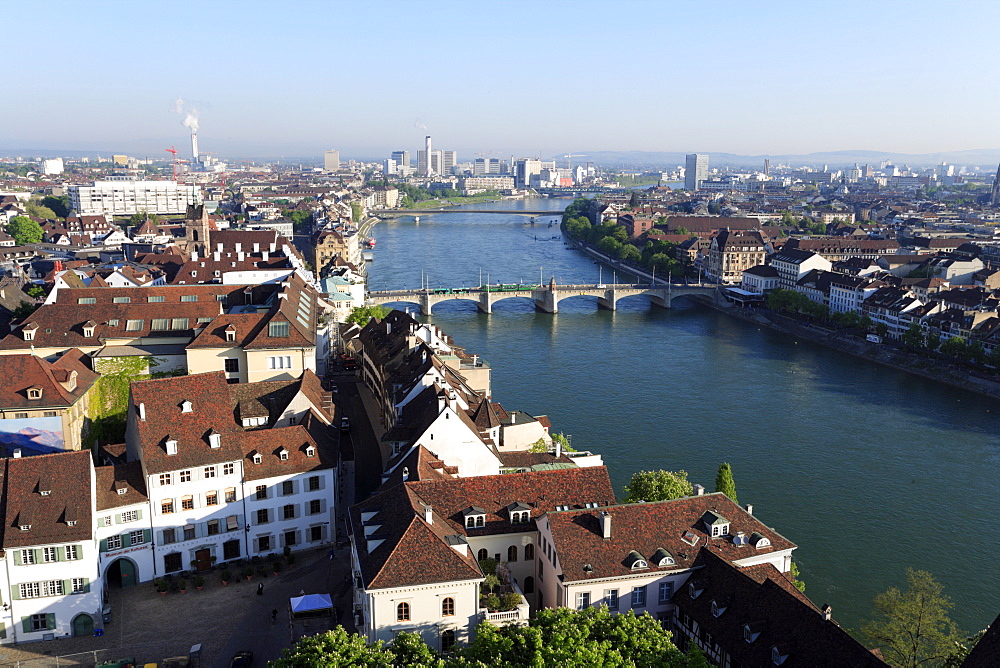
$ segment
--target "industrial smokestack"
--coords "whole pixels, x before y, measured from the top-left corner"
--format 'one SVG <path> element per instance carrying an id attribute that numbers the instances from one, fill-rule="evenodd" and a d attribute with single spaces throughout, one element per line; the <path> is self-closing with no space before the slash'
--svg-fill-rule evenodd
<path id="1" fill-rule="evenodd" d="M 426 160 L 425 167 L 426 165 L 425 172 L 426 170 L 425 176 L 430 176 L 432 173 L 432 143 L 431 136 L 425 136 L 425 152 Z"/>
<path id="2" fill-rule="evenodd" d="M 193 160 L 195 163 L 199 163 L 199 154 L 198 139 L 197 132 L 193 131 L 191 134 L 191 140 Z"/>

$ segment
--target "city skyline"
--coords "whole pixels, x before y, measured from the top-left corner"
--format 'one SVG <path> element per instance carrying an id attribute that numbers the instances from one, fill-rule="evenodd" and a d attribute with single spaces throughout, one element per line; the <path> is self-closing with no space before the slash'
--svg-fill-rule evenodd
<path id="1" fill-rule="evenodd" d="M 1000 7 L 979 2 L 947 7 L 927 2 L 865 4 L 845 1 L 831 14 L 794 3 L 773 3 L 762 9 L 735 3 L 718 6 L 710 17 L 702 9 L 633 1 L 608 12 L 602 3 L 541 6 L 516 2 L 494 7 L 453 3 L 324 3 L 300 1 L 276 6 L 266 3 L 172 3 L 168 14 L 159 6 L 135 4 L 126 15 L 115 2 L 59 3 L 44 18 L 25 4 L 9 7 L 8 26 L 43 43 L 10 72 L 12 86 L 40 104 L 9 104 L 0 149 L 115 151 L 154 156 L 167 146 L 187 144 L 191 119 L 200 126 L 201 150 L 233 155 L 317 156 L 334 147 L 345 157 L 374 157 L 405 148 L 415 154 L 428 134 L 469 160 L 475 152 L 544 157 L 588 151 L 724 152 L 751 155 L 863 150 L 918 154 L 995 148 L 1000 141 L 987 116 L 997 97 L 986 84 L 996 72 L 988 26 L 1000 15 Z M 433 34 L 452 45 L 447 51 L 420 52 L 419 34 Z"/>

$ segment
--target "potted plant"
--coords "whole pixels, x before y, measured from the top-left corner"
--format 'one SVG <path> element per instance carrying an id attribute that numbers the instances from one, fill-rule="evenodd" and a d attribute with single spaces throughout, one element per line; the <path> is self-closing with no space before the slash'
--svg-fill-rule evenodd
<path id="1" fill-rule="evenodd" d="M 276 559 L 273 563 L 273 571 L 274 575 L 278 575 L 281 569 L 281 561 Z"/>
<path id="2" fill-rule="evenodd" d="M 190 563 L 191 567 L 192 567 L 192 571 L 197 571 L 198 563 L 198 561 L 193 559 Z"/>
<path id="3" fill-rule="evenodd" d="M 168 583 L 162 578 L 157 578 L 155 582 L 156 591 L 160 593 L 162 597 L 167 594 L 169 587 Z"/>
<path id="4" fill-rule="evenodd" d="M 267 575 L 265 568 L 262 566 L 258 566 L 256 570 L 256 572 L 257 576 L 261 578 L 265 578 Z"/>
<path id="5" fill-rule="evenodd" d="M 283 549 L 283 555 L 284 555 L 286 559 L 290 556 L 292 551 L 290 546 L 289 545 L 285 545 Z"/>
<path id="6" fill-rule="evenodd" d="M 487 610 L 491 612 L 497 611 L 500 606 L 501 602 L 500 596 L 494 593 L 490 593 L 483 598 L 483 603 Z"/>
<path id="7" fill-rule="evenodd" d="M 254 572 L 254 568 L 248 565 L 243 567 L 242 571 L 242 575 L 246 578 L 247 581 L 250 581 Z"/>
<path id="8" fill-rule="evenodd" d="M 186 579 L 182 578 L 181 577 L 178 581 L 178 588 L 180 592 L 180 593 L 185 594 L 186 592 L 187 583 Z"/>
<path id="9" fill-rule="evenodd" d="M 228 585 L 232 578 L 232 574 L 229 568 L 224 568 L 220 574 L 220 578 L 224 586 L 228 586 Z"/>
<path id="10" fill-rule="evenodd" d="M 193 582 L 197 590 L 202 590 L 205 582 L 204 577 L 200 575 L 196 575 L 193 579 Z"/>

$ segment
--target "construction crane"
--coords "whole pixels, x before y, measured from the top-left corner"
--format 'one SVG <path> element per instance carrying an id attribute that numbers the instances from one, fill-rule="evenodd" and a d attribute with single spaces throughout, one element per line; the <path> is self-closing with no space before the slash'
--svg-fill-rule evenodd
<path id="1" fill-rule="evenodd" d="M 173 145 L 168 149 L 163 149 L 167 152 L 172 154 L 173 162 L 173 179 L 176 183 L 178 177 L 177 162 L 177 151 Z"/>
<path id="2" fill-rule="evenodd" d="M 570 159 L 576 157 L 587 157 L 587 154 L 567 154 L 562 156 L 563 158 L 567 159 L 566 168 L 569 169 L 571 165 Z"/>

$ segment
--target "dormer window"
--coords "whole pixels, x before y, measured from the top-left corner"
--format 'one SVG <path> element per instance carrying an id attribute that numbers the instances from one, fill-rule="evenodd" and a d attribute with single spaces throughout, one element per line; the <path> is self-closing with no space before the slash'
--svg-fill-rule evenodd
<path id="1" fill-rule="evenodd" d="M 713 511 L 706 511 L 703 515 L 701 519 L 710 537 L 716 538 L 728 535 L 729 531 L 730 521 Z"/>
<path id="2" fill-rule="evenodd" d="M 43 395 L 43 389 L 39 387 L 32 387 L 27 389 L 27 396 L 29 400 L 40 400 Z"/>
<path id="3" fill-rule="evenodd" d="M 234 327 L 230 325 L 225 331 L 225 340 L 228 342 L 235 342 L 236 335 L 236 331 Z"/>
<path id="4" fill-rule="evenodd" d="M 477 507 L 468 507 L 463 513 L 465 517 L 465 526 L 467 529 L 474 528 L 483 528 L 485 525 L 485 510 Z"/>
<path id="5" fill-rule="evenodd" d="M 262 456 L 258 453 L 254 453 L 252 457 L 252 459 L 253 463 L 258 465 L 262 463 Z"/>
<path id="6" fill-rule="evenodd" d="M 193 412 L 193 405 L 191 401 L 186 400 L 181 403 L 181 413 L 189 413 Z"/>
<path id="7" fill-rule="evenodd" d="M 745 624 L 743 627 L 743 636 L 746 643 L 753 643 L 759 636 L 762 629 L 762 622 L 757 622 L 753 624 Z"/>
<path id="8" fill-rule="evenodd" d="M 689 592 L 688 592 L 691 599 L 697 599 L 701 594 L 703 590 L 703 586 L 701 582 L 693 582 L 688 585 Z"/>
<path id="9" fill-rule="evenodd" d="M 82 326 L 84 337 L 89 338 L 93 337 L 95 333 L 96 328 L 96 324 L 92 321 L 88 321 Z"/>
<path id="10" fill-rule="evenodd" d="M 124 495 L 128 492 L 126 487 L 120 487 L 116 489 L 117 494 L 120 495 Z"/>
<path id="11" fill-rule="evenodd" d="M 625 563 L 632 571 L 644 569 L 649 567 L 648 563 L 642 555 L 636 551 L 632 550 L 626 557 Z"/>
<path id="12" fill-rule="evenodd" d="M 515 502 L 507 506 L 511 524 L 526 524 L 530 522 L 530 513 L 531 507 L 527 504 L 520 502 Z"/>
<path id="13" fill-rule="evenodd" d="M 727 608 L 727 604 L 714 599 L 711 603 L 711 614 L 715 617 L 719 617 L 724 613 Z"/>
<path id="14" fill-rule="evenodd" d="M 39 492 L 41 496 L 46 497 L 51 495 L 51 490 L 40 490 L 40 492 Z"/>
<path id="15" fill-rule="evenodd" d="M 28 323 L 21 330 L 25 341 L 32 341 L 38 328 L 37 324 L 33 323 Z"/>
<path id="16" fill-rule="evenodd" d="M 770 547 L 771 543 L 769 539 L 763 535 L 758 532 L 753 532 L 750 537 L 750 542 L 756 549 L 760 549 Z"/>
<path id="17" fill-rule="evenodd" d="M 76 520 L 67 520 L 67 526 L 76 526 L 77 522 Z"/>
<path id="18" fill-rule="evenodd" d="M 307 457 L 314 457 L 316 452 L 314 447 L 310 445 L 310 446 L 307 447 L 305 452 Z"/>
<path id="19" fill-rule="evenodd" d="M 215 449 L 221 447 L 221 435 L 214 432 L 209 434 L 209 444 L 211 448 Z"/>
<path id="20" fill-rule="evenodd" d="M 27 531 L 31 529 L 31 525 L 29 524 L 23 524 L 18 526 L 21 531 Z"/>
<path id="21" fill-rule="evenodd" d="M 289 457 L 289 452 L 285 449 L 281 449 L 279 452 L 279 459 L 282 461 L 287 461 Z"/>
<path id="22" fill-rule="evenodd" d="M 776 645 L 771 647 L 771 659 L 773 664 L 779 666 L 783 664 L 788 657 L 788 650 L 781 646 Z"/>
<path id="23" fill-rule="evenodd" d="M 178 451 L 178 442 L 172 439 L 168 439 L 165 444 L 166 448 L 167 455 L 176 455 Z"/>
<path id="24" fill-rule="evenodd" d="M 660 547 L 652 556 L 651 561 L 655 566 L 662 567 L 674 565 L 676 564 L 674 557 L 664 548 Z"/>

